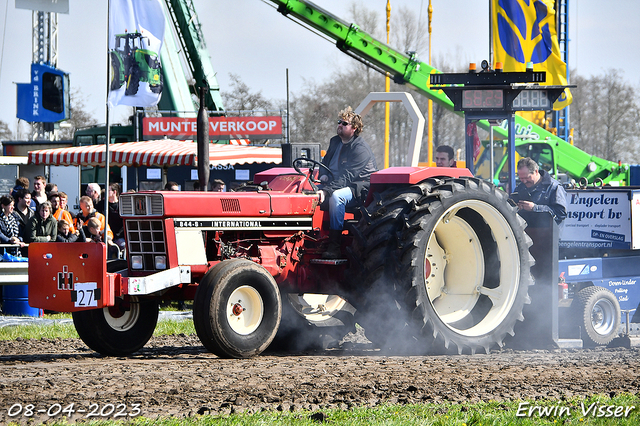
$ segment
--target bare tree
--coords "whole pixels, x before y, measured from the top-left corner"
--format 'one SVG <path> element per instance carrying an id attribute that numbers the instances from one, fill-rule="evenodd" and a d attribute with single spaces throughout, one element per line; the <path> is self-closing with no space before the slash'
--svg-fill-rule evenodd
<path id="1" fill-rule="evenodd" d="M 295 96 L 292 109 L 292 141 L 302 140 L 320 142 L 326 144 L 335 131 L 335 120 L 338 111 L 348 105 L 355 108 L 371 91 L 384 91 L 384 76 L 355 60 L 350 67 L 334 72 L 325 84 L 307 83 L 303 95 Z M 428 32 L 418 30 L 419 22 L 414 12 L 407 8 L 401 7 L 391 14 L 391 26 L 392 44 L 400 51 L 420 51 L 426 49 L 428 42 Z M 408 146 L 412 128 L 408 113 L 401 104 L 391 104 L 390 129 L 390 166 L 406 165 L 408 161 Z M 350 7 L 350 17 L 359 27 L 379 40 L 386 40 L 385 31 L 386 17 L 379 11 L 369 9 L 363 2 L 353 3 Z M 364 119 L 366 128 L 363 134 L 369 142 L 380 165 L 384 164 L 384 141 L 385 127 L 384 108 L 381 104 L 372 109 Z M 392 83 L 391 90 L 410 92 L 418 104 L 423 114 L 427 113 L 427 99 L 423 94 L 409 86 Z M 441 120 L 441 130 L 436 132 L 440 139 L 456 139 L 443 137 L 455 127 Z M 459 138 L 464 145 L 464 133 L 463 124 L 459 124 L 456 134 L 463 135 Z M 426 149 L 422 149 L 421 160 L 426 160 Z M 423 140 L 423 147 L 427 142 L 426 133 Z"/>
<path id="2" fill-rule="evenodd" d="M 0 120 L 0 140 L 11 140 L 13 136 L 13 133 L 6 122 Z"/>
<path id="3" fill-rule="evenodd" d="M 577 76 L 572 80 L 578 87 L 573 90 L 573 102 L 570 110 L 571 116 L 571 122 L 574 127 L 574 142 L 576 146 L 589 153 L 612 161 L 637 162 L 637 157 L 640 152 L 640 142 L 639 137 L 640 125 L 637 120 L 640 115 L 638 99 L 638 89 L 623 80 L 623 71 L 610 68 L 606 73 L 588 78 Z"/>
<path id="4" fill-rule="evenodd" d="M 406 52 L 410 51 L 415 52 L 424 56 L 428 55 L 428 32 L 423 30 L 420 26 L 419 19 L 413 10 L 405 6 L 400 6 L 396 13 L 391 13 L 391 44 L 398 47 L 401 51 Z"/>
<path id="5" fill-rule="evenodd" d="M 74 134 L 77 129 L 84 128 L 98 124 L 98 121 L 87 109 L 84 97 L 81 90 L 73 88 L 70 94 L 70 119 L 64 122 L 68 126 L 61 127 L 58 133 L 58 138 L 62 140 L 68 139 L 69 140 L 73 139 Z"/>
<path id="6" fill-rule="evenodd" d="M 230 73 L 231 83 L 231 88 L 221 92 L 226 111 L 264 110 L 274 110 L 274 102 L 265 98 L 261 91 L 253 92 L 251 90 L 241 79 L 237 74 Z"/>

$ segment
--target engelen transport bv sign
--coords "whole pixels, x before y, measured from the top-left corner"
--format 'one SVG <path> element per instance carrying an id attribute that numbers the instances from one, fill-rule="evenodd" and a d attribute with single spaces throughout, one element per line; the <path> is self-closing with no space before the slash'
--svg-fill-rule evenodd
<path id="1" fill-rule="evenodd" d="M 283 134 L 282 127 L 282 116 L 261 116 L 259 117 L 209 117 L 209 140 L 248 139 L 281 138 Z M 169 118 L 162 118 L 144 117 L 143 122 L 143 139 L 147 140 L 160 138 L 181 139 L 197 139 L 197 119 L 173 117 Z"/>

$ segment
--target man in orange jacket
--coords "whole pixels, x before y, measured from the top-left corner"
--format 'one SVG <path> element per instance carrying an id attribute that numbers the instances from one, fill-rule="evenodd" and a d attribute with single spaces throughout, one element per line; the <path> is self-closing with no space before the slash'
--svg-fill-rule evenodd
<path id="1" fill-rule="evenodd" d="M 57 192 L 51 192 L 48 197 L 49 200 L 52 205 L 53 215 L 56 220 L 59 221 L 63 220 L 69 224 L 69 232 L 74 233 L 75 235 L 76 230 L 74 226 L 73 219 L 70 213 L 66 210 L 61 207 L 61 195 Z"/>
<path id="2" fill-rule="evenodd" d="M 98 212 L 94 209 L 93 202 L 91 198 L 87 196 L 81 196 L 79 205 L 82 211 L 76 216 L 74 226 L 77 228 L 87 225 L 90 219 L 96 217 L 100 222 L 100 231 L 104 234 L 106 224 L 104 215 Z M 108 225 L 106 233 L 109 238 L 113 240 L 113 233 Z"/>

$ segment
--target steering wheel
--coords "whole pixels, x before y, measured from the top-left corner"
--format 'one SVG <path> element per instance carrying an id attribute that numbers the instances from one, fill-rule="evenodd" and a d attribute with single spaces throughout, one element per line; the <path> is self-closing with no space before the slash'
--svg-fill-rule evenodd
<path id="1" fill-rule="evenodd" d="M 313 178 L 313 172 L 316 167 L 324 169 L 330 176 L 333 181 L 335 178 L 331 170 L 324 164 L 315 160 L 307 158 L 297 158 L 292 162 L 292 166 L 299 175 L 306 176 L 300 169 L 303 162 L 310 163 L 313 165 L 309 168 L 307 179 L 308 178 L 311 185 L 314 190 L 317 191 L 316 183 L 321 183 L 321 181 Z"/>

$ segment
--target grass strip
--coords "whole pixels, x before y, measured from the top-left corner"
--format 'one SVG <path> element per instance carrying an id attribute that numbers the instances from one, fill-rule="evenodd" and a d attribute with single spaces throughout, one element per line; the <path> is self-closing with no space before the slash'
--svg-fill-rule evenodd
<path id="1" fill-rule="evenodd" d="M 472 404 L 434 403 L 415 405 L 382 405 L 374 407 L 357 407 L 349 409 L 320 409 L 313 412 L 305 411 L 288 412 L 274 411 L 265 411 L 254 413 L 249 408 L 246 412 L 215 415 L 200 415 L 188 418 L 165 417 L 154 419 L 139 417 L 125 421 L 99 421 L 87 423 L 96 426 L 128 425 L 189 426 L 218 425 L 223 426 L 302 425 L 316 425 L 320 424 L 354 426 L 364 425 L 405 426 L 419 425 L 438 426 L 460 425 L 465 426 L 496 425 L 509 425 L 513 424 L 526 426 L 549 425 L 635 425 L 640 424 L 640 399 L 638 395 L 620 394 L 612 398 L 605 395 L 595 395 L 587 398 L 577 397 L 562 401 L 544 400 L 534 400 L 499 402 L 485 402 Z M 61 426 L 70 424 L 64 420 L 51 423 Z"/>
<path id="2" fill-rule="evenodd" d="M 33 339 L 47 338 L 52 339 L 59 338 L 64 339 L 75 338 L 79 338 L 71 319 L 71 314 L 52 314 L 43 316 L 46 319 L 58 320 L 52 323 L 15 325 L 10 325 L 0 328 L 0 340 Z M 195 334 L 195 329 L 192 320 L 179 320 L 168 319 L 159 321 L 154 332 L 154 336 L 182 334 Z M 58 321 L 60 320 L 69 320 L 64 322 Z"/>

